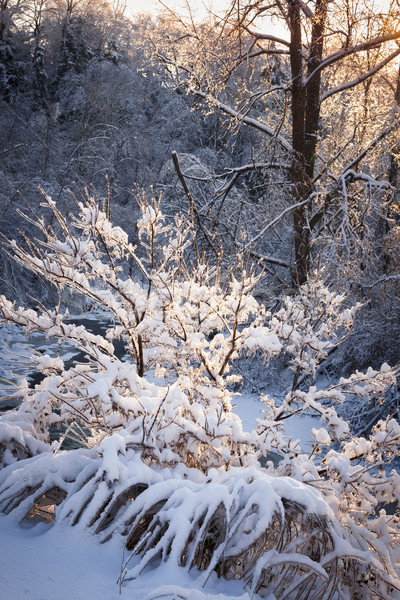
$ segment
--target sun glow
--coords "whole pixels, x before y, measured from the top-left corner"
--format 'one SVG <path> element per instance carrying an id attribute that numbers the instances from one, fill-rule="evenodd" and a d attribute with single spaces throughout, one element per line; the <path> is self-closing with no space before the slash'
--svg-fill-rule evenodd
<path id="1" fill-rule="evenodd" d="M 222 17 L 232 4 L 233 0 L 126 0 L 128 15 L 134 17 L 142 13 L 156 14 L 161 11 L 168 9 L 184 17 L 188 16 L 198 22 L 213 14 Z M 362 0 L 358 2 L 354 0 L 343 0 L 342 9 L 335 2 L 336 10 L 343 10 L 343 19 L 347 19 L 349 14 L 351 19 L 356 23 L 363 12 L 363 6 L 367 7 L 369 13 L 379 17 L 382 25 L 382 19 L 387 20 L 385 28 L 388 33 L 393 33 L 400 28 L 400 6 L 396 3 L 400 0 Z M 252 26 L 260 31 L 287 40 L 289 39 L 289 32 L 285 22 L 266 16 L 255 20 Z M 306 4 L 312 11 L 316 2 L 312 1 Z M 239 0 L 241 7 L 246 6 L 247 0 Z M 349 10 L 345 9 L 347 4 Z"/>
<path id="2" fill-rule="evenodd" d="M 208 1 L 196 0 L 189 0 L 186 2 L 183 0 L 166 0 L 166 2 L 162 2 L 159 0 L 127 0 L 127 6 L 128 10 L 133 16 L 142 13 L 154 13 L 166 7 L 183 14 L 187 14 L 189 9 L 195 14 L 197 18 L 201 18 L 210 12 L 221 13 L 229 6 L 230 2 L 229 0 L 212 0 Z"/>

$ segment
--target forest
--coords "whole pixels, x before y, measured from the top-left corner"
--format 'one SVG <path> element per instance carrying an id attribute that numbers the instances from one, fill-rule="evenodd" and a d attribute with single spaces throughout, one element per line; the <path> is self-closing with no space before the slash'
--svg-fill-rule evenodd
<path id="1" fill-rule="evenodd" d="M 0 0 L 0 388 L 0 529 L 8 518 L 25 528 L 42 526 L 55 532 L 67 524 L 120 552 L 120 571 L 112 574 L 117 594 L 128 597 L 150 572 L 155 576 L 143 599 L 385 600 L 400 598 L 400 389 L 397 379 L 400 368 L 400 8 L 398 0 L 234 0 L 222 10 L 197 13 L 190 1 L 180 11 L 162 3 L 157 13 L 129 16 L 125 4 L 106 0 Z M 163 586 L 163 567 L 174 573 L 181 584 Z"/>

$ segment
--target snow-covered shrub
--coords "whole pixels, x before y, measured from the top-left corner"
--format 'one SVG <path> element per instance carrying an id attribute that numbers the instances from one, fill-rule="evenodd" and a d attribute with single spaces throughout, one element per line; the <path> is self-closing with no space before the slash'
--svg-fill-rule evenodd
<path id="1" fill-rule="evenodd" d="M 213 571 L 228 579 L 240 579 L 262 598 L 272 593 L 279 599 L 394 598 L 400 588 L 398 568 L 400 557 L 398 518 L 377 509 L 400 498 L 400 476 L 386 468 L 400 447 L 400 426 L 393 417 L 377 423 L 368 439 L 352 437 L 347 423 L 336 414 L 335 403 L 343 403 L 349 393 L 364 398 L 379 398 L 394 381 L 395 372 L 386 365 L 345 379 L 323 390 L 307 384 L 314 379 L 318 365 L 346 334 L 356 310 L 345 306 L 345 296 L 329 291 L 318 276 L 309 279 L 296 297 L 286 298 L 277 314 L 269 315 L 251 293 L 259 279 L 242 252 L 228 269 L 217 251 L 205 255 L 196 238 L 191 220 L 179 216 L 170 224 L 162 216 L 160 201 L 138 197 L 142 217 L 137 221 L 138 247 L 132 245 L 123 229 L 113 226 L 105 209 L 90 195 L 78 205 L 79 213 L 68 221 L 49 197 L 43 198 L 53 217 L 53 226 L 41 216 L 28 220 L 40 230 L 43 242 L 32 240 L 24 248 L 9 240 L 7 248 L 21 264 L 53 285 L 54 306 L 25 309 L 1 296 L 0 311 L 3 321 L 19 325 L 29 334 L 37 330 L 62 344 L 73 344 L 86 358 L 67 367 L 60 358 L 34 352 L 29 358 L 44 379 L 32 389 L 24 379 L 14 395 L 23 398 L 19 407 L 0 416 L 0 509 L 20 520 L 41 518 L 50 522 L 55 518 L 88 528 L 104 542 L 115 534 L 121 536 L 128 552 L 120 577 L 121 584 L 162 560 L 202 572 L 204 583 Z M 239 382 L 232 363 L 259 352 L 268 360 L 282 352 L 288 353 L 294 381 L 282 402 L 263 395 L 264 416 L 253 431 L 245 431 L 233 408 L 232 384 Z M 109 327 L 103 337 L 69 321 L 60 299 L 66 287 L 109 315 Z M 306 413 L 319 414 L 323 423 L 313 429 L 314 445 L 309 456 L 284 432 L 287 420 Z M 283 457 L 278 466 L 260 467 L 258 459 L 272 451 Z M 68 451 L 62 443 L 70 434 L 81 439 L 81 448 Z M 125 359 L 117 357 L 114 345 L 119 339 L 126 345 Z"/>
<path id="2" fill-rule="evenodd" d="M 62 240 L 41 218 L 38 224 L 46 241 L 39 248 L 26 250 L 10 242 L 10 246 L 19 262 L 55 285 L 61 291 L 66 285 L 84 295 L 87 299 L 110 314 L 110 326 L 105 337 L 91 334 L 84 327 L 68 323 L 59 303 L 49 310 L 23 309 L 2 297 L 0 310 L 4 320 L 23 326 L 28 334 L 38 329 L 48 337 L 71 342 L 88 357 L 86 362 L 65 370 L 61 360 L 47 355 L 37 355 L 35 368 L 47 376 L 33 391 L 26 386 L 18 391 L 25 400 L 18 412 L 33 425 L 40 439 L 45 439 L 50 425 L 65 423 L 73 427 L 78 423 L 88 431 L 88 446 L 96 445 L 111 432 L 129 427 L 132 441 L 145 459 L 160 465 L 173 465 L 182 462 L 203 470 L 240 461 L 242 456 L 255 454 L 257 443 L 243 433 L 240 421 L 231 410 L 231 393 L 227 385 L 236 379 L 230 372 L 231 361 L 241 352 L 261 349 L 267 357 L 279 353 L 281 345 L 275 332 L 264 323 L 264 312 L 249 293 L 257 281 L 254 273 L 246 273 L 243 256 L 235 267 L 224 274 L 220 260 L 212 262 L 195 247 L 196 265 L 189 250 L 195 243 L 192 225 L 179 217 L 174 225 L 165 224 L 158 201 L 147 203 L 141 199 L 142 217 L 137 224 L 141 247 L 140 251 L 131 245 L 125 232 L 112 225 L 95 200 L 89 197 L 71 227 L 50 199 L 46 199 L 60 225 Z M 130 360 L 124 362 L 116 357 L 112 340 L 124 340 Z M 124 266 L 136 264 L 137 278 L 130 277 Z"/>

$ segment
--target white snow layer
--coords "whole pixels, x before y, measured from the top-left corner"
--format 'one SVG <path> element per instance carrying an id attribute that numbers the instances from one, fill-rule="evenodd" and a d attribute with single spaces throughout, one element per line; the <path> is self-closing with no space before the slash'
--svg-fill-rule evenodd
<path id="1" fill-rule="evenodd" d="M 120 595 L 118 586 L 116 582 L 120 572 L 122 553 L 121 545 L 113 539 L 106 544 L 101 544 L 90 534 L 66 524 L 57 524 L 53 526 L 39 524 L 29 529 L 22 528 L 8 517 L 0 514 L 0 599 L 5 600 L 150 600 L 163 594 L 166 600 L 183 597 L 188 600 L 251 600 L 238 582 L 229 582 L 212 577 L 203 589 L 194 575 L 188 574 L 186 570 L 174 566 L 170 563 L 145 573 L 138 579 L 124 584 Z"/>

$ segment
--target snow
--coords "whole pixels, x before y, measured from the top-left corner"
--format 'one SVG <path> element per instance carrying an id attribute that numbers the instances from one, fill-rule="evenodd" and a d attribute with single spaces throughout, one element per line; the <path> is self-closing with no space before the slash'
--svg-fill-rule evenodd
<path id="1" fill-rule="evenodd" d="M 328 446 L 331 444 L 331 439 L 328 432 L 327 432 L 325 428 L 322 428 L 318 429 L 312 428 L 312 434 L 315 440 L 318 444 L 320 444 Z"/>
<path id="2" fill-rule="evenodd" d="M 299 440 L 301 447 L 304 452 L 310 452 L 314 441 L 312 434 L 312 429 L 320 426 L 320 417 L 309 415 L 300 415 L 294 419 L 287 419 L 284 424 L 285 434 L 292 437 L 293 441 Z M 251 431 L 255 426 L 256 419 L 262 418 L 263 406 L 258 395 L 254 394 L 236 394 L 233 399 L 234 411 L 240 417 L 244 431 Z"/>
<path id="3" fill-rule="evenodd" d="M 239 582 L 220 580 L 212 573 L 204 587 L 204 573 L 188 572 L 169 561 L 153 569 L 146 568 L 137 579 L 125 582 L 120 595 L 117 580 L 120 574 L 123 555 L 121 539 L 113 539 L 101 545 L 97 538 L 83 528 L 72 527 L 67 522 L 57 521 L 51 525 L 40 523 L 30 528 L 22 527 L 8 516 L 0 515 L 0 596 L 17 600 L 71 600 L 107 600 L 128 599 L 152 600 L 162 596 L 168 600 L 179 598 L 190 600 L 250 600 L 250 596 Z M 243 427 L 246 431 L 254 428 L 256 419 L 260 417 L 262 405 L 257 396 L 238 396 L 234 399 L 237 405 L 236 411 L 243 420 Z M 123 449 L 122 437 L 116 436 L 102 442 L 103 465 L 109 479 L 114 479 L 116 467 L 121 468 L 121 463 L 115 459 Z M 300 437 L 311 443 L 311 427 L 317 423 L 315 417 L 300 420 L 300 428 L 292 431 L 296 438 Z M 275 600 L 272 595 L 267 600 Z"/>
<path id="4" fill-rule="evenodd" d="M 143 338 L 153 340 L 146 352 L 162 351 L 163 361 L 178 361 L 177 382 L 142 380 L 129 362 L 123 362 L 115 355 L 113 345 L 80 324 L 62 324 L 62 315 L 36 315 L 35 311 L 19 309 L 4 299 L 4 310 L 10 319 L 31 331 L 36 320 L 47 343 L 54 337 L 72 340 L 81 354 L 88 354 L 99 369 L 90 371 L 88 363 L 77 364 L 74 369 L 46 380 L 35 388 L 30 405 L 27 401 L 15 414 L 31 423 L 37 416 L 37 444 L 43 429 L 53 423 L 47 404 L 52 384 L 68 397 L 59 416 L 68 422 L 70 409 L 87 412 L 87 422 L 92 422 L 92 407 L 100 403 L 103 426 L 91 433 L 98 436 L 95 448 L 63 451 L 56 445 L 36 456 L 5 467 L 0 475 L 2 506 L 9 507 L 10 516 L 0 516 L 0 589 L 5 598 L 98 600 L 120 598 L 187 600 L 251 600 L 243 581 L 217 579 L 214 569 L 221 557 L 235 579 L 246 574 L 234 561 L 284 522 L 288 503 L 302 515 L 298 536 L 305 535 L 308 515 L 329 529 L 339 522 L 333 508 L 318 489 L 303 483 L 319 481 L 315 463 L 299 450 L 314 456 L 320 446 L 330 445 L 332 432 L 340 440 L 348 424 L 339 419 L 334 409 L 320 402 L 339 398 L 337 390 L 298 389 L 276 399 L 246 395 L 233 397 L 222 376 L 229 362 L 241 349 L 260 350 L 269 357 L 280 350 L 284 341 L 293 355 L 291 367 L 315 375 L 318 360 L 326 357 L 326 324 L 317 331 L 311 329 L 305 312 L 290 300 L 268 327 L 261 326 L 263 313 L 236 338 L 237 325 L 246 324 L 253 311 L 253 301 L 246 302 L 238 282 L 234 280 L 221 308 L 206 296 L 207 288 L 193 281 L 186 294 L 176 291 L 176 307 L 164 302 L 165 289 L 146 297 L 152 310 L 137 325 Z M 287 547 L 288 553 L 265 547 L 255 557 L 252 579 L 246 576 L 255 591 L 266 576 L 264 569 L 284 564 L 303 564 L 323 581 L 329 577 L 323 566 Z M 342 478 L 329 480 L 334 492 L 357 481 L 363 469 L 350 464 L 350 456 L 361 447 L 348 445 L 343 456 L 332 450 L 326 456 L 327 472 L 338 472 Z M 52 524 L 17 524 L 33 511 L 31 493 L 24 490 L 28 485 L 38 504 L 55 487 L 67 497 L 55 508 L 56 518 Z M 366 395 L 382 390 L 393 375 L 384 365 L 380 373 L 371 369 L 343 383 Z M 380 423 L 374 439 L 379 451 L 394 452 L 400 432 L 397 422 Z M 207 564 L 195 560 L 198 549 L 217 523 L 222 533 L 215 537 L 216 546 Z M 57 353 L 41 354 L 33 361 L 40 372 L 64 367 L 57 343 Z M 284 456 L 276 472 L 261 469 L 256 458 L 272 449 Z M 380 540 L 371 526 L 362 541 L 366 547 L 391 536 L 385 518 L 376 525 Z M 109 289 L 95 291 L 106 307 L 113 306 L 121 323 L 130 322 Z M 377 502 L 368 480 L 360 510 L 373 511 Z M 183 328 L 184 338 L 178 333 L 179 344 L 170 344 L 166 320 L 171 330 Z M 131 527 L 127 547 L 139 550 L 140 556 L 123 552 L 125 527 Z M 192 307 L 201 302 L 201 330 L 194 326 Z M 223 332 L 212 337 L 214 313 L 220 316 Z M 118 506 L 119 499 L 137 484 L 142 490 Z M 153 507 L 157 516 L 150 528 L 142 526 Z M 14 425 L 11 416 L 3 437 L 8 443 Z M 240 462 L 233 462 L 236 444 L 244 447 Z M 382 540 L 380 556 L 393 565 Z M 144 224 L 153 226 L 152 212 L 144 214 Z M 104 235 L 118 235 L 104 223 Z M 100 542 L 111 536 L 107 527 L 113 528 L 113 538 L 101 546 Z M 130 291 L 121 279 L 122 297 Z M 390 486 L 399 485 L 397 481 L 384 483 L 393 496 Z M 236 402 L 235 415 L 225 408 Z M 9 501 L 23 493 L 15 507 Z M 320 307 L 315 307 L 316 320 L 320 323 Z M 202 564 L 205 570 L 199 574 L 195 566 Z M 337 301 L 330 295 L 327 301 L 333 305 Z M 112 525 L 107 521 L 115 508 Z M 228 322 L 230 312 L 238 317 Z M 71 385 L 70 396 L 63 390 Z"/>
<path id="5" fill-rule="evenodd" d="M 97 538 L 83 528 L 71 527 L 69 523 L 57 521 L 51 525 L 40 523 L 30 528 L 22 527 L 8 516 L 0 515 L 0 597 L 15 600 L 71 600 L 108 600 L 127 599 L 154 600 L 162 595 L 167 600 L 178 598 L 190 600 L 250 600 L 250 596 L 239 582 L 219 580 L 213 572 L 203 588 L 204 573 L 188 572 L 169 561 L 154 569 L 146 569 L 137 579 L 125 582 L 120 593 L 117 581 L 121 568 L 123 553 L 121 538 L 113 539 L 101 545 Z M 248 431 L 254 428 L 256 419 L 260 417 L 262 405 L 257 396 L 236 396 L 236 411 L 243 420 L 243 428 Z M 103 465 L 111 481 L 116 476 L 115 469 L 123 466 L 116 458 L 123 448 L 122 438 L 116 436 L 102 443 Z M 311 440 L 311 427 L 317 420 L 303 419 L 299 429 L 293 432 L 295 436 Z M 33 341 L 36 348 L 43 345 L 54 357 L 59 350 L 57 344 L 39 337 Z M 267 600 L 275 600 L 272 595 Z M 69 348 L 62 349 L 68 352 Z"/>
<path id="6" fill-rule="evenodd" d="M 52 525 L 38 524 L 29 529 L 22 528 L 8 517 L 0 514 L 0 597 L 5 599 L 22 600 L 120 600 L 150 600 L 163 592 L 167 599 L 172 600 L 175 593 L 191 600 L 250 600 L 250 596 L 235 582 L 220 581 L 212 576 L 203 590 L 195 575 L 188 574 L 184 569 L 172 566 L 168 563 L 145 573 L 137 580 L 128 582 L 122 587 L 120 596 L 117 581 L 121 570 L 122 548 L 114 539 L 102 545 L 90 534 L 65 524 Z"/>
<path id="7" fill-rule="evenodd" d="M 119 598 L 118 587 L 115 582 L 118 576 L 121 559 L 121 551 L 112 542 L 101 546 L 88 534 L 86 538 L 81 531 L 76 531 L 69 526 L 58 525 L 53 527 L 43 524 L 38 524 L 30 529 L 24 529 L 4 515 L 0 515 L 0 534 L 2 542 L 0 548 L 0 587 L 2 597 L 17 600 L 68 600 L 72 597 L 76 600 L 113 600 Z"/>

